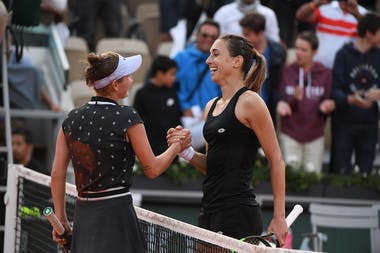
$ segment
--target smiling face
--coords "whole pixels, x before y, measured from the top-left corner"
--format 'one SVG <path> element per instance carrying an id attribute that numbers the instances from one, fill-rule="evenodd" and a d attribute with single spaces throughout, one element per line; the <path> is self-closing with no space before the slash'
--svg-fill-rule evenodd
<path id="1" fill-rule="evenodd" d="M 200 28 L 196 36 L 196 44 L 198 49 L 203 52 L 209 52 L 210 49 L 212 45 L 218 37 L 219 35 L 219 31 L 217 27 L 213 25 L 207 24 L 203 24 Z"/>
<path id="2" fill-rule="evenodd" d="M 231 57 L 227 47 L 227 42 L 219 39 L 215 41 L 210 50 L 210 54 L 206 61 L 206 64 L 208 64 L 211 72 L 211 76 L 213 81 L 219 84 L 233 71 L 233 66 L 232 61 L 235 57 Z"/>

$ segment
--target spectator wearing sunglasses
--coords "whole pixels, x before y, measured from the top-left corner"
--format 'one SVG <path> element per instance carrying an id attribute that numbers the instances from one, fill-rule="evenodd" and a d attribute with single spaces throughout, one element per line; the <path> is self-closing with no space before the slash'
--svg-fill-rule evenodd
<path id="1" fill-rule="evenodd" d="M 188 47 L 178 53 L 175 57 L 178 66 L 177 77 L 178 90 L 177 92 L 183 114 L 182 121 L 183 125 L 191 130 L 193 138 L 193 145 L 200 150 L 204 145 L 202 130 L 204 122 L 203 119 L 203 111 L 207 102 L 211 99 L 220 95 L 221 93 L 220 88 L 212 81 L 208 65 L 206 64 L 206 60 L 209 55 L 209 51 L 213 43 L 219 36 L 220 32 L 218 23 L 210 19 L 205 19 L 197 28 L 194 43 L 190 43 Z"/>

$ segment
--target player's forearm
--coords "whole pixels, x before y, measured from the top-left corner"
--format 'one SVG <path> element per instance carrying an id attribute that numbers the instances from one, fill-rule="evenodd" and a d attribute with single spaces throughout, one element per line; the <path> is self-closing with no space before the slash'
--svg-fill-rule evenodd
<path id="1" fill-rule="evenodd" d="M 143 169 L 144 173 L 147 177 L 152 179 L 157 177 L 160 175 L 169 168 L 174 159 L 177 155 L 180 150 L 181 147 L 179 143 L 169 146 L 166 151 L 150 160 L 146 161 L 140 161 Z"/>
<path id="2" fill-rule="evenodd" d="M 285 217 L 285 166 L 283 160 L 281 159 L 274 164 L 270 163 L 271 175 L 271 180 L 273 196 L 274 209 L 274 213 L 273 216 L 276 217 Z"/>
<path id="3" fill-rule="evenodd" d="M 67 220 L 66 212 L 65 207 L 65 197 L 66 175 L 61 175 L 61 173 L 58 173 L 53 170 L 51 180 L 51 190 L 54 207 L 54 210 L 58 218 L 61 222 L 66 222 Z"/>
<path id="4" fill-rule="evenodd" d="M 189 162 L 201 172 L 204 174 L 206 174 L 207 169 L 206 156 L 207 155 L 197 152 L 196 151 L 193 157 Z"/>

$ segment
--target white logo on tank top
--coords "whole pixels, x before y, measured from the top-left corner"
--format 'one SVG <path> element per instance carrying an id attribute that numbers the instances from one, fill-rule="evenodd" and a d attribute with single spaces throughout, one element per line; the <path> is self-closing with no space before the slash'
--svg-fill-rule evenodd
<path id="1" fill-rule="evenodd" d="M 169 107 L 173 106 L 175 102 L 173 98 L 168 98 L 166 102 L 166 105 Z"/>
<path id="2" fill-rule="evenodd" d="M 221 128 L 216 131 L 219 133 L 224 133 L 226 130 L 223 128 Z"/>

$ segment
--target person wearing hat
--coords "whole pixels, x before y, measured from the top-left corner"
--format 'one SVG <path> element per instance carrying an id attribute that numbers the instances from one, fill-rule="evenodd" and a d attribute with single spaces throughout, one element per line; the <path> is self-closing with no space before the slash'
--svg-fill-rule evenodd
<path id="1" fill-rule="evenodd" d="M 145 252 L 145 245 L 133 207 L 131 194 L 129 190 L 132 182 L 132 168 L 135 162 L 135 154 L 141 164 L 145 175 L 150 178 L 155 178 L 165 171 L 180 151 L 190 145 L 190 137 L 188 132 L 177 138 L 176 143 L 168 148 L 161 155 L 155 156 L 149 143 L 143 122 L 133 107 L 120 105 L 116 102 L 128 96 L 128 91 L 133 81 L 132 74 L 140 67 L 142 60 L 141 56 L 137 55 L 125 58 L 113 52 L 108 52 L 101 54 L 90 53 L 87 57 L 89 66 L 85 69 L 86 84 L 94 88 L 96 95 L 86 104 L 71 111 L 63 122 L 57 138 L 56 148 L 51 177 L 51 188 L 54 207 L 57 216 L 70 235 L 71 229 L 65 210 L 65 185 L 67 168 L 70 160 L 74 168 L 76 188 L 78 193 L 74 216 L 74 223 L 72 232 L 71 253 L 78 253 L 88 252 L 95 253 L 111 252 L 115 253 L 134 252 Z M 53 239 L 63 247 L 68 241 L 61 237 L 53 230 Z"/>

